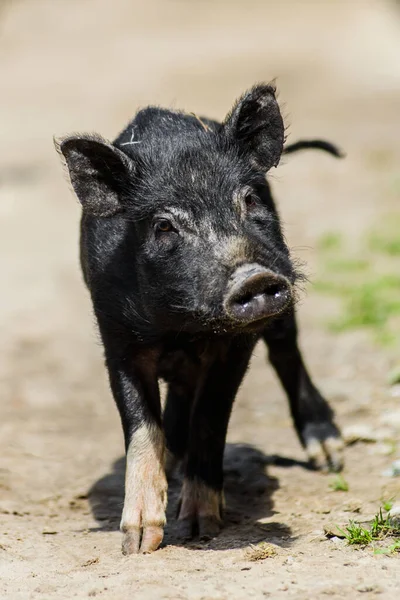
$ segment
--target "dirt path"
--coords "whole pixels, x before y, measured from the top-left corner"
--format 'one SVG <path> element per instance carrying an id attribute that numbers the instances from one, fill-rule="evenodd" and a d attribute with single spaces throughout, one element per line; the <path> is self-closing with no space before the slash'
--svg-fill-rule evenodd
<path id="1" fill-rule="evenodd" d="M 226 462 L 227 525 L 220 537 L 206 544 L 181 544 L 175 533 L 173 516 L 179 481 L 172 482 L 165 547 L 151 556 L 121 557 L 118 521 L 122 505 L 123 449 L 119 419 L 109 393 L 89 306 L 77 266 L 77 224 L 80 210 L 67 190 L 51 141 L 52 135 L 78 130 L 96 130 L 112 138 L 141 104 L 162 103 L 221 118 L 235 97 L 254 82 L 276 76 L 293 140 L 301 136 L 323 136 L 338 142 L 349 152 L 346 161 L 339 163 L 324 155 L 305 154 L 288 159 L 272 178 L 289 239 L 313 280 L 318 274 L 316 242 L 324 231 L 339 230 L 352 245 L 384 214 L 397 209 L 389 189 L 400 160 L 398 120 L 400 101 L 400 16 L 392 3 L 382 0 L 307 2 L 172 1 L 14 0 L 0 14 L 0 265 L 2 274 L 0 360 L 1 413 L 0 418 L 0 597 L 14 600 L 99 597 L 116 600 L 129 597 L 137 599 L 326 598 L 398 598 L 400 583 L 399 556 L 374 555 L 370 549 L 356 550 L 324 536 L 324 526 L 354 519 L 367 520 L 376 510 L 382 497 L 400 496 L 400 481 L 381 475 L 394 458 L 379 453 L 379 445 L 354 444 L 346 450 L 346 473 L 350 492 L 331 492 L 331 478 L 308 471 L 292 428 L 285 399 L 260 346 L 236 404 L 230 428 Z M 400 441 L 399 422 L 386 416 L 399 408 L 386 385 L 387 372 L 395 363 L 390 351 L 379 351 L 367 333 L 330 334 L 323 323 L 338 306 L 334 299 L 319 297 L 310 287 L 300 309 L 302 344 L 315 379 L 333 403 L 341 426 L 364 423 L 375 429 L 389 426 L 392 437 Z M 265 540 L 276 545 L 277 556 L 258 562 L 249 561 L 246 554 L 249 545 Z"/>

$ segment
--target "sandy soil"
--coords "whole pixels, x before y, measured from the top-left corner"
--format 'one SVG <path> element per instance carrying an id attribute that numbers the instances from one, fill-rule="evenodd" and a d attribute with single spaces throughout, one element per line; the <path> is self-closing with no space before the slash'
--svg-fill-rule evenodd
<path id="1" fill-rule="evenodd" d="M 52 135 L 92 129 L 112 138 L 141 104 L 160 103 L 222 118 L 236 96 L 257 80 L 277 79 L 292 141 L 301 136 L 322 136 L 340 143 L 349 155 L 343 163 L 311 152 L 289 158 L 273 175 L 273 185 L 286 226 L 287 237 L 297 256 L 306 262 L 311 280 L 318 275 L 316 241 L 325 230 L 340 230 L 354 243 L 378 217 L 395 210 L 395 198 L 388 191 L 400 159 L 398 118 L 400 103 L 400 15 L 394 3 L 382 1 L 187 1 L 17 0 L 3 4 L 0 16 L 0 229 L 1 302 L 0 373 L 1 404 L 0 423 L 0 597 L 14 600 L 99 597 L 116 600 L 129 597 L 139 599 L 326 598 L 398 598 L 400 582 L 399 557 L 375 556 L 371 550 L 357 550 L 324 538 L 324 525 L 366 519 L 375 512 L 381 498 L 400 494 L 400 481 L 381 476 L 393 458 L 379 454 L 377 445 L 357 444 L 346 449 L 346 475 L 351 491 L 333 494 L 328 485 L 332 478 L 308 471 L 292 428 L 284 395 L 265 359 L 265 350 L 259 347 L 236 404 L 230 428 L 226 460 L 227 525 L 219 537 L 206 544 L 182 544 L 174 530 L 174 513 L 179 481 L 172 482 L 165 546 L 151 556 L 122 557 L 118 524 L 122 504 L 123 446 L 118 415 L 109 392 L 90 308 L 77 266 L 77 226 L 80 209 L 66 186 L 52 144 Z M 341 426 L 362 423 L 379 429 L 398 402 L 386 387 L 386 376 L 396 357 L 377 349 L 364 331 L 333 336 L 323 323 L 338 307 L 334 300 L 319 297 L 310 286 L 300 308 L 302 344 L 314 377 L 334 406 Z M 249 562 L 245 549 L 263 539 L 277 545 L 277 556 L 258 562 Z M 400 440 L 399 423 L 390 422 L 391 435 Z"/>

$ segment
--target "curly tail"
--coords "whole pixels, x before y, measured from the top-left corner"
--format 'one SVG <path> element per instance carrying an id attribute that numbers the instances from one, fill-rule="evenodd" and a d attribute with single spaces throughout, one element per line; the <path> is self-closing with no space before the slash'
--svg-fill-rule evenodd
<path id="1" fill-rule="evenodd" d="M 288 154 L 304 149 L 319 149 L 325 151 L 338 158 L 342 158 L 346 155 L 342 150 L 335 145 L 329 142 L 322 140 L 301 140 L 297 142 L 289 145 L 284 148 L 283 154 Z"/>

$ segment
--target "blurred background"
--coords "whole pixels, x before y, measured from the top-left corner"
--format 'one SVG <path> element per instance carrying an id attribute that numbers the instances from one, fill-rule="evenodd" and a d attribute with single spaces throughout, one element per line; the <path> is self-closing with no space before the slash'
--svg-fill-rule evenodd
<path id="1" fill-rule="evenodd" d="M 288 127 L 288 142 L 319 136 L 338 144 L 348 155 L 341 162 L 325 154 L 311 151 L 289 156 L 271 175 L 273 189 L 284 223 L 286 235 L 295 255 L 305 263 L 310 282 L 300 307 L 302 342 L 312 373 L 337 410 L 341 424 L 388 422 L 400 424 L 396 394 L 400 323 L 400 220 L 399 211 L 400 189 L 400 5 L 393 0 L 123 0 L 0 0 L 0 260 L 2 279 L 0 302 L 0 409 L 3 511 L 26 510 L 59 492 L 66 498 L 91 486 L 95 477 L 101 477 L 123 450 L 119 419 L 108 390 L 102 357 L 78 263 L 79 205 L 65 181 L 51 137 L 78 131 L 96 131 L 112 140 L 139 108 L 152 103 L 222 119 L 236 98 L 255 82 L 276 79 L 281 107 Z M 230 440 L 255 442 L 265 450 L 303 456 L 293 433 L 288 441 L 290 421 L 283 395 L 271 372 L 265 368 L 262 348 L 255 356 L 252 375 L 243 387 L 232 421 Z M 35 516 L 47 520 L 50 513 L 41 504 Z M 390 436 L 395 445 L 400 433 L 395 427 Z"/>

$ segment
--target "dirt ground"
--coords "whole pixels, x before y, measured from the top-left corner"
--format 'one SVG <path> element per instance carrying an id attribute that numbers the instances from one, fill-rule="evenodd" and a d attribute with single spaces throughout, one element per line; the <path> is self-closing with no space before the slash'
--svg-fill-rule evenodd
<path id="1" fill-rule="evenodd" d="M 294 254 L 306 262 L 310 281 L 319 275 L 317 241 L 325 231 L 340 231 L 352 245 L 383 215 L 398 210 L 388 188 L 400 162 L 399 125 L 400 93 L 400 9 L 385 0 L 268 1 L 86 0 L 18 0 L 0 3 L 0 263 L 1 269 L 0 408 L 0 597 L 10 599 L 105 598 L 222 600 L 251 598 L 399 598 L 400 585 L 399 556 L 374 555 L 371 549 L 358 550 L 324 536 L 324 525 L 367 519 L 377 510 L 382 497 L 400 496 L 400 480 L 381 475 L 398 455 L 382 455 L 379 444 L 356 444 L 347 448 L 345 477 L 351 487 L 347 493 L 330 491 L 332 477 L 308 471 L 290 420 L 286 401 L 260 345 L 235 405 L 226 456 L 227 527 L 212 542 L 183 544 L 175 534 L 174 516 L 179 480 L 172 481 L 164 547 L 152 555 L 122 557 L 118 524 L 123 498 L 123 442 L 119 419 L 109 391 L 90 307 L 77 265 L 78 204 L 67 188 L 52 142 L 53 134 L 94 130 L 112 138 L 140 105 L 158 103 L 221 118 L 242 91 L 257 81 L 276 78 L 292 141 L 302 136 L 322 136 L 337 142 L 348 152 L 345 162 L 312 152 L 287 158 L 271 179 Z M 400 442 L 399 407 L 385 380 L 397 357 L 375 346 L 368 332 L 330 333 L 323 323 L 338 308 L 335 300 L 317 295 L 310 284 L 300 306 L 301 340 L 314 379 L 333 404 L 341 426 L 358 425 L 390 429 L 390 436 Z M 277 556 L 251 563 L 245 550 L 263 540 L 276 544 Z"/>

